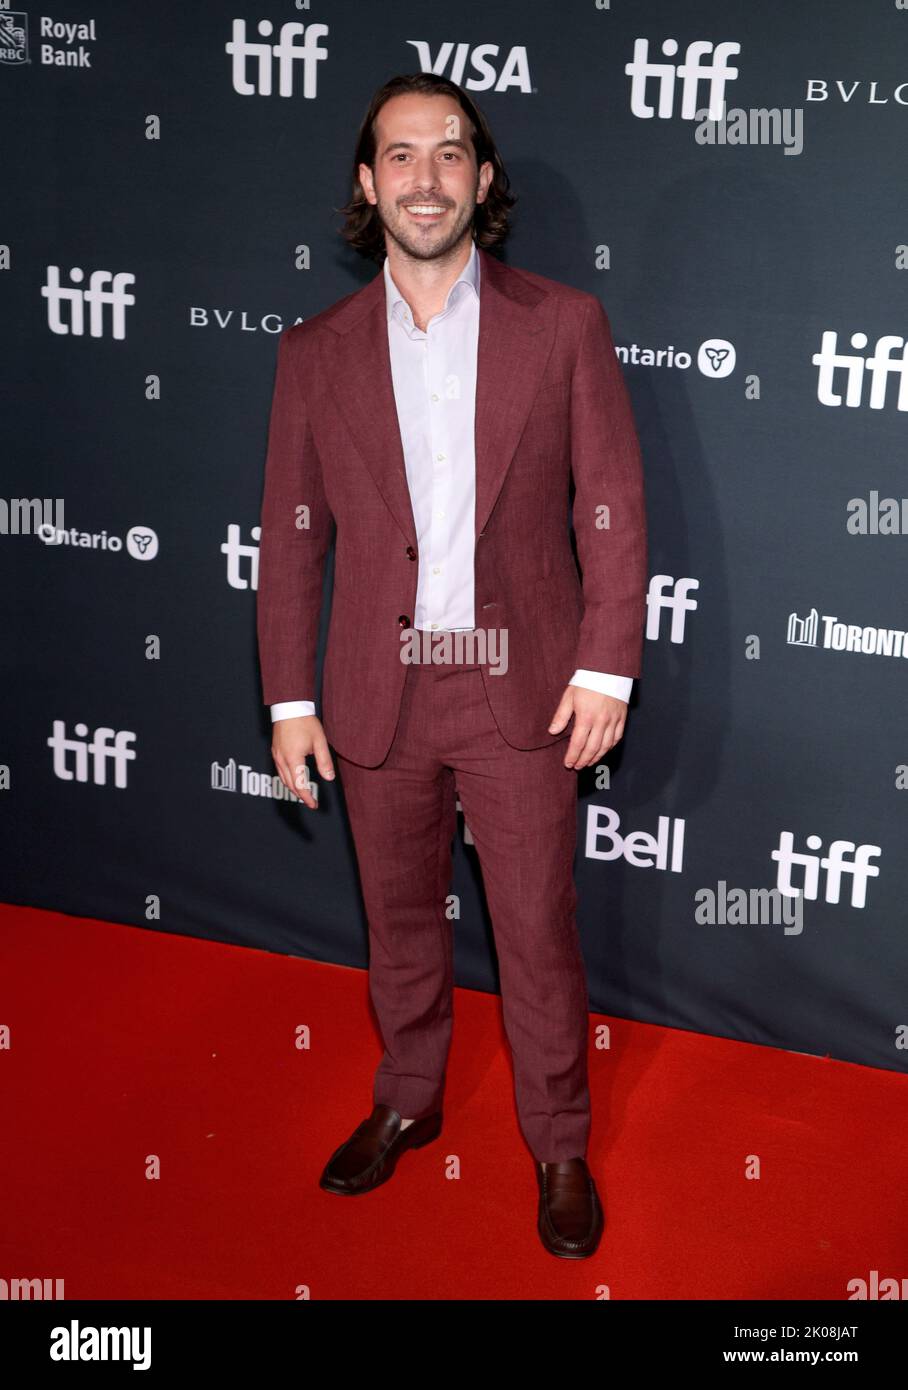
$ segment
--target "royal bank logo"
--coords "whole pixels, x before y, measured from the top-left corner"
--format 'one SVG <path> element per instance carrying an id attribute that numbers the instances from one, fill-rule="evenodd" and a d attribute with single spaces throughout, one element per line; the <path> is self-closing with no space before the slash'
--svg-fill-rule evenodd
<path id="1" fill-rule="evenodd" d="M 433 60 L 429 42 L 424 40 L 406 40 L 417 51 L 421 72 L 447 76 L 458 85 L 468 90 L 503 91 L 513 87 L 525 93 L 533 92 L 528 65 L 527 50 L 522 46 L 513 47 L 501 58 L 502 51 L 497 44 L 484 44 L 472 47 L 467 43 L 441 42 L 437 55 Z M 472 75 L 464 76 L 469 61 Z"/>
<path id="2" fill-rule="evenodd" d="M 11 67 L 29 64 L 27 15 L 23 12 L 0 13 L 0 65 Z"/>

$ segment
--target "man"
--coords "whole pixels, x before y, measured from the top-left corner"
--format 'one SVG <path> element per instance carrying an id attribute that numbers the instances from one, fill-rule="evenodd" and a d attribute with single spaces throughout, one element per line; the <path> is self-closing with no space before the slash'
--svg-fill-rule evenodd
<path id="1" fill-rule="evenodd" d="M 306 760 L 311 754 L 323 778 L 334 777 L 329 741 L 338 757 L 369 924 L 369 982 L 386 1050 L 374 1081 L 372 1112 L 328 1160 L 320 1185 L 331 1193 L 362 1194 L 390 1178 L 401 1155 L 438 1137 L 452 1018 L 452 928 L 445 911 L 458 794 L 477 849 L 494 929 L 520 1125 L 536 1162 L 538 1234 L 547 1250 L 564 1258 L 585 1258 L 596 1250 L 603 1224 L 602 1205 L 585 1157 L 590 1123 L 587 1065 L 588 995 L 575 917 L 576 772 L 600 760 L 623 735 L 631 681 L 640 671 L 645 603 L 646 541 L 639 446 L 606 315 L 596 297 L 537 275 L 507 268 L 489 253 L 507 233 L 508 179 L 484 118 L 465 92 L 445 78 L 422 74 L 394 78 L 375 94 L 360 131 L 344 236 L 356 249 L 384 263 L 370 284 L 280 337 L 261 519 L 258 626 L 264 697 L 274 719 L 272 752 L 283 782 L 314 809 Z M 336 527 L 335 576 L 323 682 L 324 727 L 315 714 L 315 666 L 324 559 Z M 570 475 L 582 585 L 569 542 Z M 449 661 L 452 640 L 467 637 L 471 655 Z"/>

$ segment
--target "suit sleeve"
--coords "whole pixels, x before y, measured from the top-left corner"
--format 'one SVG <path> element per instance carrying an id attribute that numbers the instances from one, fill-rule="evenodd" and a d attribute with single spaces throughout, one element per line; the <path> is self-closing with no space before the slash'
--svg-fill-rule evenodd
<path id="1" fill-rule="evenodd" d="M 300 370 L 301 338 L 291 327 L 280 335 L 270 418 L 263 495 L 261 503 L 257 605 L 257 633 L 264 704 L 269 705 L 312 698 L 315 691 L 317 645 L 325 558 L 332 534 L 333 520 L 327 503 L 320 464 L 309 423 Z"/>
<path id="2" fill-rule="evenodd" d="M 646 605 L 647 545 L 643 475 L 641 453 L 628 394 L 605 311 L 596 296 L 589 296 L 572 380 L 571 397 L 571 462 L 575 485 L 573 520 L 582 575 L 584 608 L 574 667 L 632 677 L 640 675 Z"/>

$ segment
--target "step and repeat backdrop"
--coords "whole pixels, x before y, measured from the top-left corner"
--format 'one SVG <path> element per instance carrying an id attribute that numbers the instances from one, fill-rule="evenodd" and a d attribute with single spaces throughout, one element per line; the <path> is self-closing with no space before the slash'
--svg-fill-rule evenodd
<path id="1" fill-rule="evenodd" d="M 61 0 L 45 9 L 0 7 L 2 403 L 0 793 L 4 899 L 154 929 L 364 968 L 368 937 L 341 785 L 322 785 L 316 814 L 283 792 L 272 763 L 255 640 L 259 508 L 278 336 L 380 273 L 339 238 L 358 126 L 373 91 L 396 72 L 440 72 L 464 86 L 487 114 L 517 197 L 506 261 L 597 294 L 608 311 L 645 456 L 650 558 L 644 674 L 635 687 L 624 741 L 603 766 L 578 775 L 577 889 L 592 1008 L 616 1015 L 903 1071 L 908 1043 L 908 776 L 906 551 L 908 547 L 908 217 L 902 161 L 908 127 L 908 9 L 892 0 L 766 0 L 453 4 L 207 0 L 194 4 Z M 497 989 L 493 942 L 475 849 L 460 815 L 450 905 L 459 985 Z M 328 568 L 320 660 L 331 603 Z"/>

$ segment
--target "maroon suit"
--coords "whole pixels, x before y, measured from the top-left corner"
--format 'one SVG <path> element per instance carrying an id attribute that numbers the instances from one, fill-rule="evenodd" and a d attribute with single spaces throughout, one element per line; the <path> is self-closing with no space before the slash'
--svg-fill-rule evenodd
<path id="1" fill-rule="evenodd" d="M 451 924 L 445 913 L 456 788 L 479 853 L 499 958 L 505 1021 L 513 1052 L 520 1123 L 537 1159 L 552 1162 L 584 1154 L 589 1123 L 586 1077 L 587 992 L 575 923 L 576 774 L 562 766 L 568 730 L 553 736 L 547 726 L 575 669 L 639 676 L 645 615 L 646 545 L 641 459 L 629 402 L 605 312 L 596 297 L 532 273 L 510 269 L 481 249 L 481 286 L 475 415 L 475 627 L 507 629 L 507 673 L 492 674 L 487 664 L 422 668 L 401 661 L 401 635 L 412 626 L 419 556 L 393 391 L 383 275 L 280 338 L 266 469 L 258 582 L 258 632 L 265 704 L 313 698 L 324 559 L 336 524 L 335 581 L 324 668 L 321 718 L 337 755 L 357 852 L 370 929 L 370 985 L 386 1046 L 373 1097 L 414 1118 L 440 1107 L 450 1030 Z M 582 590 L 569 540 L 569 482 L 576 486 L 573 520 L 583 577 Z"/>

